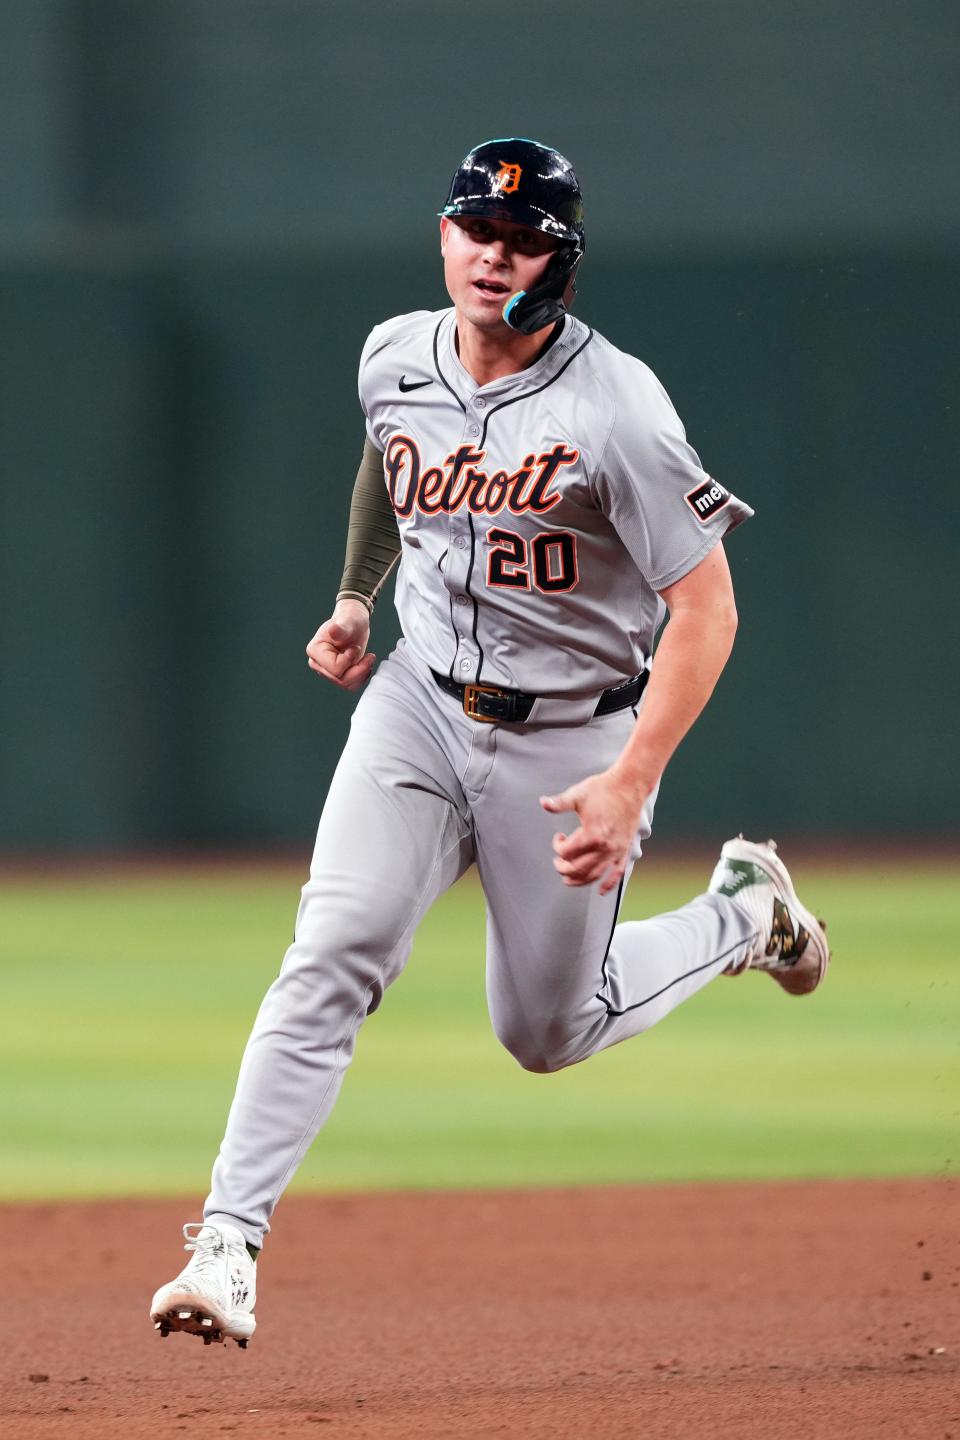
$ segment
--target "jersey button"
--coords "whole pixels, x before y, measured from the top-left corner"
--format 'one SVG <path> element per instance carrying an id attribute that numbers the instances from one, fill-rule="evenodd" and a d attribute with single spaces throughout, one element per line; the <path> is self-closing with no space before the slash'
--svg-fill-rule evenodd
<path id="1" fill-rule="evenodd" d="M 483 398 L 477 398 L 474 403 L 477 409 L 481 409 L 485 408 L 486 402 Z"/>
<path id="2" fill-rule="evenodd" d="M 462 672 L 468 672 L 471 668 L 471 661 L 465 659 L 460 662 L 460 667 L 459 667 Z"/>
<path id="3" fill-rule="evenodd" d="M 461 550 L 467 547 L 465 537 L 459 536 L 454 538 L 453 543 L 454 547 Z"/>
<path id="4" fill-rule="evenodd" d="M 456 604 L 461 605 L 465 605 L 467 602 L 467 596 L 463 594 L 458 594 L 456 597 Z"/>
<path id="5" fill-rule="evenodd" d="M 480 427 L 474 424 L 467 427 L 467 433 L 470 435 L 475 436 L 480 433 Z"/>

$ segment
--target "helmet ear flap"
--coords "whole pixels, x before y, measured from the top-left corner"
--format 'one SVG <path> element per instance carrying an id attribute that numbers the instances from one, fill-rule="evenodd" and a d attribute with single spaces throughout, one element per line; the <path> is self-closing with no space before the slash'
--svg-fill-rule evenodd
<path id="1" fill-rule="evenodd" d="M 507 325 L 520 333 L 529 335 L 561 319 L 566 313 L 565 298 L 570 287 L 576 293 L 575 276 L 583 254 L 582 244 L 563 245 L 551 259 L 540 281 L 528 291 L 520 291 L 509 297 L 501 313 Z"/>

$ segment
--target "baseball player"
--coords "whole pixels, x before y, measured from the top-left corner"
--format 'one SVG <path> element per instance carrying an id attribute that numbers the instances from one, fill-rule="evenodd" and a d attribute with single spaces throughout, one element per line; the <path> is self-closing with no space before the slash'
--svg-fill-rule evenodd
<path id="1" fill-rule="evenodd" d="M 800 902 L 773 842 L 727 841 L 706 892 L 674 912 L 618 925 L 620 897 L 650 829 L 660 778 L 675 748 L 707 702 L 731 650 L 737 615 L 722 539 L 753 512 L 703 469 L 667 396 L 652 372 L 568 311 L 585 245 L 581 191 L 571 164 L 541 143 L 512 137 L 479 145 L 457 169 L 440 219 L 440 245 L 451 309 L 404 314 L 375 327 L 363 348 L 358 381 L 367 434 L 351 507 L 345 571 L 334 611 L 306 647 L 310 668 L 346 690 L 364 689 L 326 803 L 290 949 L 254 1023 L 201 1223 L 183 1227 L 192 1261 L 152 1299 L 151 1317 L 162 1335 L 178 1330 L 245 1346 L 255 1327 L 256 1259 L 278 1199 L 332 1109 L 362 1022 L 404 968 L 418 924 L 431 903 L 471 866 L 477 867 L 487 902 L 487 994 L 493 1030 L 525 1069 L 552 1072 L 644 1031 L 720 974 L 765 970 L 790 994 L 809 994 L 822 980 L 830 957 L 823 926 Z M 404 637 L 377 671 L 367 647 L 373 601 L 399 557 L 395 599 Z M 669 615 L 652 665 L 655 633 Z"/>

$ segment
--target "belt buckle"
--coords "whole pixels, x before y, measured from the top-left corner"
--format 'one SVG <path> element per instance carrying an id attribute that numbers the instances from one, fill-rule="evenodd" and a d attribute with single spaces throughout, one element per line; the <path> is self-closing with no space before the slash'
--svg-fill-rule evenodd
<path id="1" fill-rule="evenodd" d="M 481 723 L 497 723 L 496 718 L 480 713 L 478 707 L 479 695 L 484 694 L 503 696 L 506 692 L 501 688 L 487 685 L 471 684 L 465 684 L 463 698 L 463 711 L 470 718 Z"/>

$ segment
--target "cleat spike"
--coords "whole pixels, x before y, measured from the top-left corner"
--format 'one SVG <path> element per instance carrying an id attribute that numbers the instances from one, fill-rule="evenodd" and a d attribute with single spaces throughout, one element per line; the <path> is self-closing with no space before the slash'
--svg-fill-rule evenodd
<path id="1" fill-rule="evenodd" d="M 237 1339 L 236 1343 L 238 1347 L 245 1350 L 248 1345 L 248 1340 L 245 1338 L 241 1339 Z"/>
<path id="2" fill-rule="evenodd" d="M 204 1344 L 222 1345 L 237 1334 L 246 1339 L 255 1329 L 254 1309 L 256 1294 L 256 1278 L 253 1261 L 240 1231 L 229 1225 L 219 1226 L 196 1223 L 183 1227 L 188 1250 L 196 1253 L 178 1278 L 156 1291 L 149 1313 L 151 1322 L 164 1334 L 174 1331 L 202 1337 Z M 237 1315 L 236 1327 L 227 1317 L 235 1311 Z"/>

